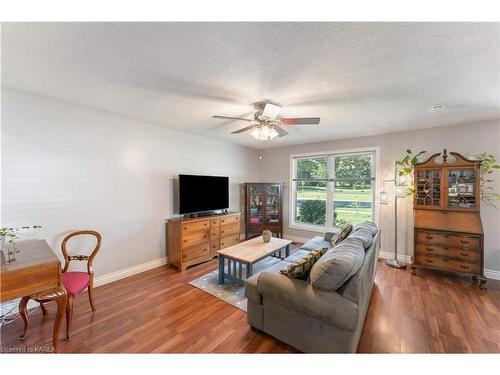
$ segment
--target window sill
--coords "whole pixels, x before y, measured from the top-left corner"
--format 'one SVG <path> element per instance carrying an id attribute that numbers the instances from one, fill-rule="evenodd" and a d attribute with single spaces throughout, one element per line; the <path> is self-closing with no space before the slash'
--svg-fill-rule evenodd
<path id="1" fill-rule="evenodd" d="M 289 226 L 290 229 L 293 229 L 306 231 L 319 233 L 323 233 L 323 234 L 327 232 L 338 231 L 338 228 L 333 228 L 319 227 L 317 226 L 304 224 L 290 223 Z"/>

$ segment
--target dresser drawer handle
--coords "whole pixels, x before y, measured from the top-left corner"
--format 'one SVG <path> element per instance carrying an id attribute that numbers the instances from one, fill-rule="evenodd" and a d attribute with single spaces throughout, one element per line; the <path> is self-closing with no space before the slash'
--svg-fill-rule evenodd
<path id="1" fill-rule="evenodd" d="M 220 231 L 221 235 L 222 234 L 226 232 L 223 230 Z"/>
<path id="2" fill-rule="evenodd" d="M 429 247 L 426 247 L 426 250 L 430 252 L 434 251 L 434 249 Z"/>
<path id="3" fill-rule="evenodd" d="M 445 262 L 448 262 L 450 260 L 446 258 L 441 259 Z"/>
<path id="4" fill-rule="evenodd" d="M 425 237 L 428 239 L 432 239 L 435 237 L 428 235 Z"/>
<path id="5" fill-rule="evenodd" d="M 433 260 L 432 259 L 428 259 L 427 257 L 426 261 L 429 263 L 433 263 Z"/>
<path id="6" fill-rule="evenodd" d="M 465 257 L 469 256 L 469 254 L 468 253 L 460 252 L 460 256 L 461 255 Z"/>
<path id="7" fill-rule="evenodd" d="M 206 234 L 205 233 L 204 238 L 207 238 L 209 236 Z"/>
<path id="8" fill-rule="evenodd" d="M 464 265 L 460 265 L 461 268 L 465 270 L 470 268 L 469 267 L 469 266 Z"/>
<path id="9" fill-rule="evenodd" d="M 467 244 L 470 242 L 467 240 L 461 240 L 459 241 L 463 244 Z"/>

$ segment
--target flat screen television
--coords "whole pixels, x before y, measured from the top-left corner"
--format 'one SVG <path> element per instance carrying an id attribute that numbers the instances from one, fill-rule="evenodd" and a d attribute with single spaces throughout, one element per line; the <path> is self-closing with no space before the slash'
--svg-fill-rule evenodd
<path id="1" fill-rule="evenodd" d="M 180 214 L 194 213 L 228 209 L 229 205 L 229 177 L 190 175 L 179 174 L 179 210 Z"/>

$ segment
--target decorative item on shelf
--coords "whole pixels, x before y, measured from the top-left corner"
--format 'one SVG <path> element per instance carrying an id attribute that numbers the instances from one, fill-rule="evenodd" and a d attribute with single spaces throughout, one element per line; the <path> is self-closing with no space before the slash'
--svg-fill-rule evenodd
<path id="1" fill-rule="evenodd" d="M 412 177 L 413 166 L 418 163 L 418 158 L 427 151 L 421 151 L 414 155 L 410 149 L 406 150 L 407 155 L 403 159 L 395 161 L 394 179 L 384 180 L 384 182 L 391 182 L 394 186 L 394 197 L 395 239 L 394 246 L 395 250 L 394 254 L 394 258 L 386 261 L 386 265 L 395 268 L 402 269 L 406 268 L 406 264 L 398 259 L 398 226 L 397 228 L 398 220 L 397 215 L 398 211 L 397 207 L 398 199 L 407 197 L 414 194 L 414 190 L 411 186 L 413 185 Z M 389 194 L 384 189 L 379 195 L 379 202 L 383 205 L 388 205 L 389 199 Z"/>
<path id="2" fill-rule="evenodd" d="M 28 236 L 34 236 L 42 226 L 38 225 L 34 225 L 32 226 L 24 226 L 20 228 L 8 227 L 4 227 L 0 228 L 0 237 L 1 251 L 7 256 L 6 260 L 8 264 L 10 264 L 16 261 L 16 257 L 19 252 L 18 248 L 16 246 L 16 241 L 19 237 L 19 235 Z"/>
<path id="3" fill-rule="evenodd" d="M 272 233 L 270 230 L 265 230 L 262 232 L 263 240 L 263 241 L 267 243 L 271 241 Z"/>

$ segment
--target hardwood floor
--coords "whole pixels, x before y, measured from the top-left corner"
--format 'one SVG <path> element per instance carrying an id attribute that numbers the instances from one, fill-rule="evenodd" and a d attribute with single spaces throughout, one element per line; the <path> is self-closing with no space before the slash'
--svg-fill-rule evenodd
<path id="1" fill-rule="evenodd" d="M 60 352 L 80 353 L 288 353 L 296 350 L 267 335 L 252 331 L 247 324 L 244 312 L 188 284 L 192 280 L 217 268 L 216 259 L 180 273 L 169 267 L 161 267 L 95 289 L 96 312 L 92 314 L 87 297 L 83 294 L 76 299 L 71 341 L 60 341 Z M 423 353 L 500 352 L 500 282 L 489 280 L 487 291 L 481 291 L 467 279 L 447 274 L 418 270 L 414 277 L 409 270 L 395 270 L 380 262 L 370 305 L 358 349 L 362 353 L 383 353 L 390 352 Z M 23 348 L 50 345 L 55 308 L 49 304 L 50 312 L 44 317 L 39 309 L 30 315 L 31 329 L 25 341 L 18 338 L 22 328 L 20 319 L 1 328 L 1 350 L 6 351 L 13 347 Z"/>

